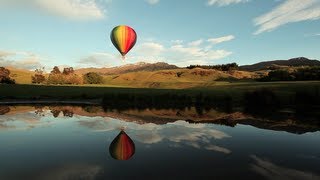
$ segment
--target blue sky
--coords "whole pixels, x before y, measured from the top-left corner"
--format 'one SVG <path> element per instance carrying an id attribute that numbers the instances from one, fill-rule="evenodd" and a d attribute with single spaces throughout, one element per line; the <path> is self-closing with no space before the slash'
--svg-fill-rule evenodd
<path id="1" fill-rule="evenodd" d="M 320 59 L 319 45 L 320 41 L 320 0 L 192 0 L 188 1 L 174 0 L 28 0 L 0 0 L 0 21 L 2 25 L 0 29 L 0 66 L 14 66 L 22 68 L 33 69 L 43 66 L 50 70 L 54 65 L 80 67 L 107 67 L 139 62 L 156 62 L 161 61 L 180 66 L 186 66 L 192 64 L 218 64 L 235 62 L 241 65 L 276 59 L 286 59 L 303 56 L 314 59 Z M 122 24 L 128 25 L 134 28 L 138 35 L 138 40 L 135 46 L 128 54 L 126 60 L 122 61 L 119 54 L 110 41 L 110 31 L 116 26 Z"/>

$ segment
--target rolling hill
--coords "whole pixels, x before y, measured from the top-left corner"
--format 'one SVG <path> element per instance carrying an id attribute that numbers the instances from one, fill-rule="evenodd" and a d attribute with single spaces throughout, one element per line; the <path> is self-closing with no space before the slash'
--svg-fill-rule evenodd
<path id="1" fill-rule="evenodd" d="M 270 68 L 268 67 L 275 66 L 287 66 L 291 67 L 308 66 L 320 66 L 320 61 L 318 60 L 311 60 L 307 58 L 303 57 L 297 57 L 299 58 L 294 58 L 287 60 L 282 60 L 266 61 L 257 63 L 252 65 L 248 65 L 240 66 L 240 70 L 245 71 L 255 71 L 266 70 Z"/>
<path id="2" fill-rule="evenodd" d="M 16 83 L 21 84 L 31 84 L 31 76 L 35 73 L 32 71 L 27 70 L 23 69 L 20 69 L 12 67 L 5 67 L 10 70 L 11 74 L 10 72 L 10 77 L 13 79 L 15 79 Z"/>
<path id="3" fill-rule="evenodd" d="M 103 75 L 109 75 L 122 74 L 131 72 L 150 71 L 166 70 L 171 69 L 178 69 L 178 67 L 174 65 L 172 65 L 163 62 L 151 63 L 140 62 L 135 64 L 130 64 L 122 66 L 106 68 L 86 68 L 78 69 L 77 68 L 76 73 L 80 74 L 84 74 L 90 72 L 96 72 Z"/>
<path id="4" fill-rule="evenodd" d="M 146 88 L 144 87 L 153 88 L 179 88 L 202 87 L 206 87 L 223 83 L 223 81 L 228 82 L 243 79 L 250 79 L 263 76 L 269 71 L 263 71 L 271 67 L 288 67 L 311 66 L 320 66 L 320 61 L 316 60 L 310 60 L 306 58 L 294 58 L 292 59 L 286 60 L 266 61 L 251 65 L 241 66 L 240 70 L 228 71 L 222 71 L 211 69 L 206 69 L 196 68 L 192 69 L 182 68 L 162 62 L 154 63 L 140 63 L 108 68 L 86 68 L 74 70 L 78 74 L 84 74 L 88 72 L 96 72 L 104 76 L 104 86 L 129 87 Z M 10 76 L 19 84 L 31 84 L 31 76 L 35 73 L 28 70 L 13 68 L 15 67 L 7 67 L 11 72 Z"/>
<path id="5" fill-rule="evenodd" d="M 205 69 L 196 68 L 194 69 L 183 69 L 163 70 L 151 72 L 152 71 L 144 71 L 134 72 L 116 75 L 110 75 L 104 76 L 105 84 L 116 86 L 136 87 L 161 88 L 186 88 L 195 87 L 210 86 L 219 83 L 222 81 L 232 81 L 238 79 L 249 79 L 257 75 L 252 72 L 236 71 L 226 72 L 210 69 L 211 70 Z"/>

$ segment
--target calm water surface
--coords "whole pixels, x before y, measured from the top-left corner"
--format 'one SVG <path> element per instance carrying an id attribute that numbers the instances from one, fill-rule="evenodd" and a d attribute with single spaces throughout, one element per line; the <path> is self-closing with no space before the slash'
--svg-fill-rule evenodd
<path id="1" fill-rule="evenodd" d="M 187 119 L 165 120 L 161 121 L 158 116 L 154 122 L 139 119 L 139 113 L 129 116 L 128 112 L 124 115 L 114 114 L 106 115 L 78 113 L 66 111 L 57 112 L 47 108 L 41 109 L 26 107 L 10 107 L 11 111 L 0 115 L 0 179 L 130 179 L 251 179 L 320 179 L 320 132 L 316 131 L 299 134 L 265 129 L 260 129 L 250 125 L 243 125 L 239 124 L 234 127 L 204 123 L 188 123 Z M 115 140 L 117 145 L 110 148 L 111 143 L 121 131 L 122 128 L 125 132 L 124 137 Z M 168 117 L 171 113 L 159 111 L 164 116 Z M 132 140 L 134 144 L 130 143 L 128 139 Z"/>

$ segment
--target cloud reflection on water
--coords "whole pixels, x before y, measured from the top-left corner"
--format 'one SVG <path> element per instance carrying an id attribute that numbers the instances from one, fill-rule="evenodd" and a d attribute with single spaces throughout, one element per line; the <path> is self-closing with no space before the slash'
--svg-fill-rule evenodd
<path id="1" fill-rule="evenodd" d="M 211 128 L 213 127 L 206 124 L 191 124 L 187 122 L 183 121 L 177 121 L 173 123 L 169 123 L 164 125 L 159 125 L 151 123 L 142 124 L 138 124 L 134 122 L 125 122 L 110 118 L 105 119 L 85 120 L 79 121 L 79 124 L 95 131 L 108 131 L 117 130 L 125 125 L 128 132 L 130 132 L 130 136 L 135 140 L 145 144 L 152 144 L 159 143 L 164 141 L 168 141 L 174 144 L 181 144 L 189 146 L 200 149 L 210 150 L 227 154 L 232 153 L 229 149 L 212 144 L 212 140 L 219 140 L 232 137 L 224 132 L 217 130 Z M 172 145 L 172 147 L 177 147 L 176 145 Z"/>
<path id="2" fill-rule="evenodd" d="M 254 155 L 249 156 L 255 161 L 252 165 L 251 163 L 251 169 L 255 172 L 261 175 L 267 179 L 274 180 L 311 180 L 320 179 L 320 176 L 316 174 L 309 172 L 302 171 L 294 169 L 284 167 L 276 164 L 268 160 L 262 159 Z"/>

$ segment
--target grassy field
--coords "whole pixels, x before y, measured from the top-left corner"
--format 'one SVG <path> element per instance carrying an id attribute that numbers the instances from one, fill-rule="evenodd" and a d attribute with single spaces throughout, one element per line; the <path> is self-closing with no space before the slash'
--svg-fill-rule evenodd
<path id="1" fill-rule="evenodd" d="M 41 98 L 46 99 L 52 98 L 59 99 L 83 99 L 102 98 L 106 94 L 149 94 L 147 95 L 168 93 L 171 94 L 186 94 L 191 96 L 195 96 L 200 93 L 204 95 L 217 96 L 230 96 L 236 98 L 246 92 L 264 88 L 270 89 L 276 93 L 284 96 L 289 95 L 293 95 L 294 93 L 302 91 L 315 92 L 319 93 L 320 89 L 320 81 L 310 81 L 306 82 L 237 82 L 233 83 L 221 82 L 211 86 L 199 87 L 184 89 L 163 89 L 141 88 L 110 87 L 102 86 L 104 85 L 98 86 L 58 86 L 32 85 L 0 85 L 0 99 L 37 99 Z"/>
<path id="2" fill-rule="evenodd" d="M 10 71 L 11 72 L 10 77 L 16 81 L 16 83 L 21 84 L 31 84 L 31 77 L 34 73 L 30 71 L 26 70 L 12 68 L 8 68 Z"/>

